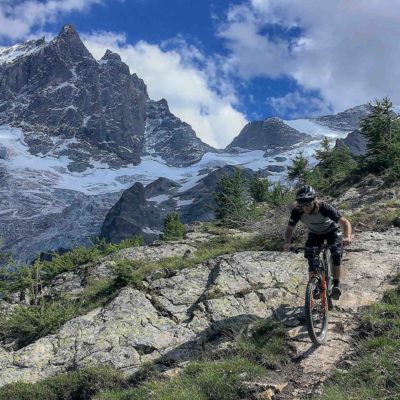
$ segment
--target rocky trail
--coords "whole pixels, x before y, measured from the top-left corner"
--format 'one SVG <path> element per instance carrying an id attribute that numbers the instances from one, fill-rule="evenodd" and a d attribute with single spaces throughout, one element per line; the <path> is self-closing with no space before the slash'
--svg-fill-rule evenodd
<path id="1" fill-rule="evenodd" d="M 267 399 L 303 399 L 312 394 L 317 395 L 321 390 L 322 384 L 338 366 L 338 364 L 351 354 L 356 344 L 356 337 L 359 324 L 359 313 L 362 308 L 379 300 L 387 289 L 393 287 L 392 280 L 400 271 L 400 229 L 394 229 L 384 232 L 365 232 L 357 234 L 352 244 L 347 250 L 343 258 L 342 281 L 343 293 L 339 301 L 335 302 L 334 310 L 330 312 L 328 338 L 326 344 L 322 346 L 314 346 L 309 339 L 303 315 L 303 302 L 304 296 L 299 296 L 297 307 L 287 307 L 276 316 L 288 327 L 289 338 L 295 352 L 294 360 L 296 366 L 290 379 L 284 374 L 273 383 L 259 383 L 267 389 L 260 398 Z"/>
<path id="2" fill-rule="evenodd" d="M 103 306 L 67 322 L 57 332 L 42 338 L 20 349 L 14 349 L 10 346 L 0 346 L 0 386 L 17 381 L 34 382 L 73 369 L 94 365 L 109 365 L 128 374 L 134 373 L 144 362 L 153 361 L 181 366 L 209 351 L 217 351 L 220 346 L 226 346 L 233 337 L 243 331 L 254 320 L 276 317 L 286 325 L 293 350 L 293 361 L 281 371 L 271 371 L 267 378 L 254 384 L 254 397 L 261 399 L 302 399 L 317 391 L 338 365 L 354 348 L 360 309 L 380 299 L 384 291 L 391 286 L 391 281 L 400 270 L 400 229 L 393 228 L 385 232 L 359 232 L 344 257 L 343 280 L 343 294 L 331 313 L 327 344 L 320 347 L 313 346 L 308 337 L 303 316 L 304 289 L 307 276 L 307 266 L 302 254 L 262 251 L 248 251 L 223 255 L 182 270 L 166 274 L 148 273 L 145 283 L 146 290 L 142 291 L 128 287 L 123 288 L 113 300 Z M 55 296 L 59 293 L 80 294 L 87 280 L 112 278 L 115 262 L 109 257 L 90 269 L 84 268 L 60 274 L 47 289 L 47 296 Z M 158 260 L 169 256 L 191 257 L 198 243 L 209 240 L 210 235 L 193 232 L 184 241 L 122 250 L 117 256 L 129 259 Z M 15 306 L 2 300 L 0 312 Z"/>

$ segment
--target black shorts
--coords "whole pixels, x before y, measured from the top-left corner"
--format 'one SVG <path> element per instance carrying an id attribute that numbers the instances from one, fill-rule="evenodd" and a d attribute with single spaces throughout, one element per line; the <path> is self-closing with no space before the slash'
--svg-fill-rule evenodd
<path id="1" fill-rule="evenodd" d="M 305 251 L 304 255 L 309 261 L 309 271 L 311 272 L 316 269 L 313 261 L 314 257 L 310 249 L 322 246 L 325 241 L 331 246 L 332 261 L 335 266 L 340 266 L 341 262 L 341 257 L 343 252 L 342 239 L 342 235 L 339 229 L 335 229 L 325 234 L 317 234 L 309 232 L 307 240 L 305 244 Z"/>

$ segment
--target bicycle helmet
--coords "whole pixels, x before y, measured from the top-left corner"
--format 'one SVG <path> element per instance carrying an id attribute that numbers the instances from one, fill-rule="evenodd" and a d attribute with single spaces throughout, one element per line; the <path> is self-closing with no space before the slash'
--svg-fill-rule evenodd
<path id="1" fill-rule="evenodd" d="M 300 203 L 304 203 L 313 201 L 316 197 L 316 193 L 313 187 L 309 185 L 307 185 L 302 187 L 297 191 L 296 196 L 296 200 Z"/>

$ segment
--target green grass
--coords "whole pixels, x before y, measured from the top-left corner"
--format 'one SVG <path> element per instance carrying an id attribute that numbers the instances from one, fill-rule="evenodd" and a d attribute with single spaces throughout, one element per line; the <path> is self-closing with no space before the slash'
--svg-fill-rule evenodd
<path id="1" fill-rule="evenodd" d="M 251 237 L 242 238 L 229 236 L 228 234 L 219 234 L 221 235 L 199 246 L 197 250 L 192 257 L 184 258 L 179 256 L 166 258 L 156 262 L 149 262 L 123 259 L 117 260 L 115 269 L 117 277 L 116 280 L 120 286 L 130 285 L 139 289 L 144 289 L 143 284 L 146 275 L 152 272 L 157 272 L 155 278 L 163 278 L 167 272 L 176 271 L 191 267 L 221 255 L 226 254 L 249 250 L 265 250 L 267 245 L 273 245 L 269 242 L 266 242 L 261 235 L 255 235 Z"/>
<path id="2" fill-rule="evenodd" d="M 156 262 L 133 261 L 124 259 L 117 261 L 115 268 L 115 280 L 101 280 L 88 282 L 80 295 L 71 297 L 68 293 L 50 301 L 44 298 L 39 299 L 38 304 L 31 306 L 17 306 L 11 313 L 0 320 L 0 339 L 15 340 L 16 348 L 21 348 L 40 338 L 57 331 L 67 321 L 78 316 L 83 315 L 95 308 L 100 307 L 115 297 L 119 289 L 128 285 L 141 290 L 145 290 L 143 282 L 147 274 L 154 273 L 153 279 L 161 278 L 172 271 L 190 267 L 223 254 L 252 249 L 260 249 L 265 243 L 255 238 L 233 238 L 226 234 L 222 234 L 199 247 L 194 256 L 189 258 L 175 257 L 166 258 Z M 88 259 L 82 249 L 63 256 L 57 256 L 51 264 L 51 272 L 46 276 L 52 276 L 56 271 L 61 269 L 57 266 L 61 259 L 68 260 L 67 269 L 72 270 L 72 260 L 78 263 L 87 262 Z M 19 278 L 27 276 L 22 273 Z M 20 280 L 21 285 L 25 282 Z M 34 278 L 30 275 L 30 280 Z"/>
<path id="3" fill-rule="evenodd" d="M 148 363 L 143 365 L 138 372 L 128 379 L 122 378 L 120 372 L 109 368 L 88 368 L 59 375 L 34 384 L 25 384 L 19 382 L 0 388 L 0 400 L 18 399 L 63 400 L 87 399 L 100 400 L 226 400 L 245 398 L 248 393 L 246 382 L 250 382 L 258 379 L 268 373 L 268 368 L 280 368 L 289 361 L 289 348 L 286 342 L 285 328 L 279 322 L 268 320 L 261 320 L 254 325 L 250 334 L 240 336 L 233 341 L 231 347 L 218 353 L 209 354 L 205 353 L 201 360 L 193 361 L 180 373 L 171 378 L 162 377 L 153 364 Z"/>
<path id="4" fill-rule="evenodd" d="M 47 335 L 58 329 L 67 321 L 76 315 L 76 305 L 72 303 L 51 302 L 46 304 L 42 304 L 30 307 L 19 305 L 8 315 L 0 320 L 0 339 L 14 339 L 18 348 L 26 346 L 39 338 Z"/>
<path id="5" fill-rule="evenodd" d="M 33 384 L 18 382 L 0 388 L 0 400 L 81 400 L 87 400 L 92 399 L 95 394 L 103 390 L 127 386 L 127 380 L 121 376 L 121 372 L 117 370 L 105 367 L 87 368 L 71 372 L 48 378 L 40 382 Z"/>
<path id="6" fill-rule="evenodd" d="M 286 343 L 287 341 L 287 330 L 279 323 L 273 320 L 269 320 L 265 321 L 261 321 L 255 325 L 254 330 L 250 339 L 242 336 L 237 341 L 234 346 L 234 352 L 254 361 L 261 365 L 274 369 L 279 368 L 291 360 L 290 350 Z"/>
<path id="7" fill-rule="evenodd" d="M 327 385 L 323 395 L 318 399 L 325 400 L 337 400 L 392 399 L 400 399 L 400 289 L 387 292 L 382 301 L 369 307 L 362 317 L 361 326 L 361 338 L 354 358 L 352 367 L 342 372 L 337 372 Z"/>
<path id="8" fill-rule="evenodd" d="M 214 361 L 210 362 L 204 361 L 191 363 L 183 372 L 180 376 L 169 380 L 161 380 L 148 382 L 140 387 L 125 391 L 117 391 L 105 393 L 101 393 L 95 396 L 94 400 L 195 400 L 230 400 L 238 398 L 246 393 L 246 389 L 243 383 L 244 378 L 250 380 L 265 374 L 265 369 L 251 361 L 247 359 L 239 357 L 235 357 L 221 361 Z"/>
<path id="9" fill-rule="evenodd" d="M 372 230 L 382 231 L 386 230 L 392 226 L 395 219 L 400 216 L 400 209 L 395 205 L 389 206 L 381 204 L 377 206 L 368 206 L 357 212 L 346 216 L 352 225 L 356 226 L 367 227 Z"/>
<path id="10" fill-rule="evenodd" d="M 62 273 L 74 270 L 78 267 L 87 264 L 95 265 L 101 258 L 112 253 L 124 248 L 131 247 L 136 247 L 143 244 L 143 238 L 139 236 L 133 236 L 132 238 L 126 239 L 117 244 L 107 243 L 103 240 L 98 240 L 91 248 L 78 247 L 62 255 L 55 253 L 51 261 L 36 261 L 33 266 L 23 266 L 15 268 L 12 264 L 9 269 L 3 268 L 0 272 L 2 278 L 0 281 L 0 293 L 4 296 L 14 292 L 22 291 L 27 288 L 31 291 L 31 296 L 37 295 L 38 287 L 46 285 L 56 276 Z"/>
<path id="11" fill-rule="evenodd" d="M 0 339 L 9 339 L 15 340 L 16 348 L 21 348 L 31 343 L 40 338 L 57 331 L 69 320 L 78 316 L 83 315 L 95 308 L 103 305 L 115 295 L 116 291 L 115 283 L 111 280 L 103 280 L 88 283 L 83 292 L 76 298 L 71 299 L 67 296 L 57 300 L 41 300 L 38 305 L 29 306 L 19 305 L 9 314 L 0 318 Z"/>

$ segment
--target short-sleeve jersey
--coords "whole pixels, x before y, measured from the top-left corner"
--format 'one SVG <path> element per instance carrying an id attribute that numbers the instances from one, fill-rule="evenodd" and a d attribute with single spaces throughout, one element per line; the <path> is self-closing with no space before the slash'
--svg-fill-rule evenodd
<path id="1" fill-rule="evenodd" d="M 289 225 L 293 227 L 301 220 L 308 228 L 312 233 L 319 234 L 325 234 L 333 230 L 338 228 L 337 223 L 342 216 L 340 212 L 332 206 L 322 201 L 319 205 L 319 211 L 313 214 L 307 214 L 300 210 L 296 208 L 292 210 L 289 221 Z"/>

